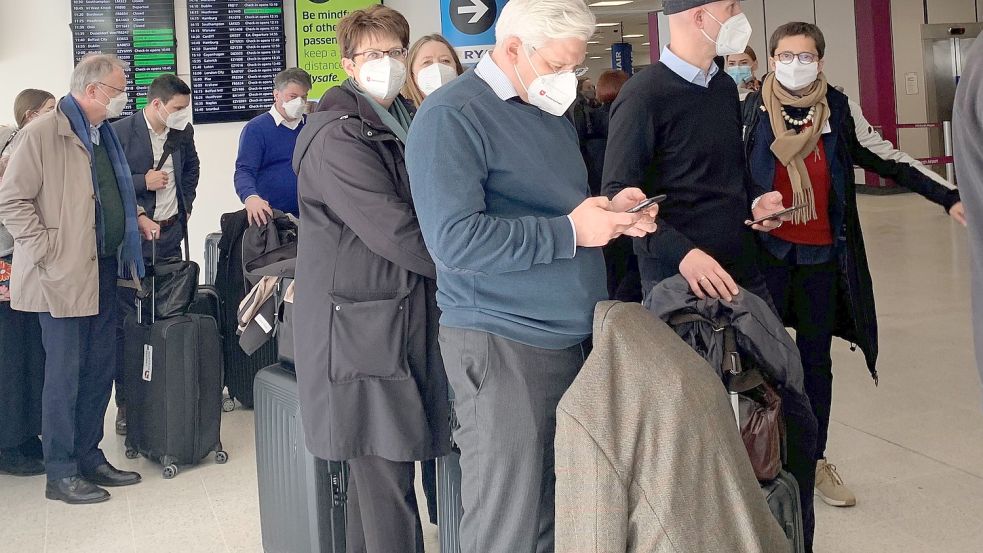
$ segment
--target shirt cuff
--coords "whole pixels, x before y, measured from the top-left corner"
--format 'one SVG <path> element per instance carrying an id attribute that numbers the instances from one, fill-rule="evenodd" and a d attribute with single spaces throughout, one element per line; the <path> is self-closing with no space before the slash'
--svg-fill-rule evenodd
<path id="1" fill-rule="evenodd" d="M 571 258 L 575 257 L 577 249 L 577 234 L 576 227 L 571 215 L 567 215 L 567 219 L 569 220 L 573 234 L 573 253 L 571 256 Z"/>

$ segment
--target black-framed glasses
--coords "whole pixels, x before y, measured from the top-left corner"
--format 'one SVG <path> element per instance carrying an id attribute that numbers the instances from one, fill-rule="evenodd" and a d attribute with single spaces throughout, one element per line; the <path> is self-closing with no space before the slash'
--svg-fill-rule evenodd
<path id="1" fill-rule="evenodd" d="M 360 56 L 365 56 L 366 61 L 376 61 L 388 56 L 388 57 L 396 59 L 403 60 L 408 56 L 408 49 L 399 47 L 400 48 L 394 48 L 387 51 L 382 51 L 374 49 L 369 49 L 352 55 L 352 60 Z"/>
<path id="2" fill-rule="evenodd" d="M 108 87 L 121 93 L 125 93 L 126 91 L 125 89 L 121 89 L 105 83 L 101 82 L 97 82 L 97 84 Z"/>
<path id="3" fill-rule="evenodd" d="M 554 74 L 561 76 L 570 73 L 574 74 L 578 79 L 588 74 L 589 68 L 585 67 L 575 67 L 574 69 L 568 70 L 563 69 L 555 70 L 553 64 L 538 52 L 538 49 L 530 45 L 529 48 L 549 65 Z"/>
<path id="4" fill-rule="evenodd" d="M 787 65 L 792 63 L 797 58 L 801 64 L 807 65 L 818 62 L 820 58 L 818 55 L 810 52 L 795 53 L 787 51 L 776 54 L 776 59 L 780 62 Z"/>

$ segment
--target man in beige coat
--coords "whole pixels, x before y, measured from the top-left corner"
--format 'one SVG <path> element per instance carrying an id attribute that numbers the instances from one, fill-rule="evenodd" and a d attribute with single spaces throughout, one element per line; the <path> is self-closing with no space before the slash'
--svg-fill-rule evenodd
<path id="1" fill-rule="evenodd" d="M 9 163 L 0 191 L 0 220 L 15 238 L 13 269 L 10 288 L 12 309 L 39 313 L 46 355 L 45 380 L 42 403 L 42 431 L 47 477 L 46 497 L 68 503 L 92 503 L 109 500 L 109 493 L 100 486 L 126 486 L 140 481 L 140 474 L 120 471 L 110 465 L 99 447 L 116 364 L 115 332 L 117 279 L 143 276 L 140 238 L 151 238 L 160 228 L 138 209 L 125 155 L 107 119 L 119 116 L 126 103 L 125 63 L 109 55 L 95 55 L 84 58 L 72 73 L 71 93 L 60 100 L 55 111 L 41 117 L 21 133 L 21 145 Z"/>

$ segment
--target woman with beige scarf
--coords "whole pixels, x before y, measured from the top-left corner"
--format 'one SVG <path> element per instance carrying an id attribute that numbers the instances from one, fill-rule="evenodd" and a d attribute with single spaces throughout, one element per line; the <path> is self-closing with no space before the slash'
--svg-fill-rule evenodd
<path id="1" fill-rule="evenodd" d="M 943 207 L 957 222 L 965 219 L 958 192 L 939 185 L 910 166 L 880 157 L 859 144 L 846 96 L 829 85 L 823 72 L 825 40 L 821 30 L 813 24 L 796 22 L 777 28 L 769 43 L 771 73 L 764 79 L 760 93 L 749 95 L 744 111 L 746 154 L 757 196 L 773 191 L 780 191 L 787 207 L 796 207 L 792 220 L 767 235 L 762 235 L 762 267 L 770 292 L 786 324 L 796 329 L 798 346 L 804 366 L 806 390 L 819 423 L 816 484 L 817 493 L 829 505 L 844 507 L 855 505 L 857 500 L 825 456 L 832 397 L 832 364 L 830 351 L 834 334 L 859 346 L 864 352 L 869 369 L 876 383 L 877 327 L 872 284 L 866 258 L 857 207 L 853 168 L 855 164 L 907 187 Z"/>

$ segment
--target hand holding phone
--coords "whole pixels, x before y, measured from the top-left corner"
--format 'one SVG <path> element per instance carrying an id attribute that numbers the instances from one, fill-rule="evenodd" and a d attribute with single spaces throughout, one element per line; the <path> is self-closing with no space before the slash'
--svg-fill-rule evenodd
<path id="1" fill-rule="evenodd" d="M 780 219 L 784 216 L 790 214 L 807 207 L 808 206 L 804 204 L 784 209 L 753 221 L 746 221 L 745 224 L 749 226 L 759 225 L 767 221 L 771 221 Z"/>

